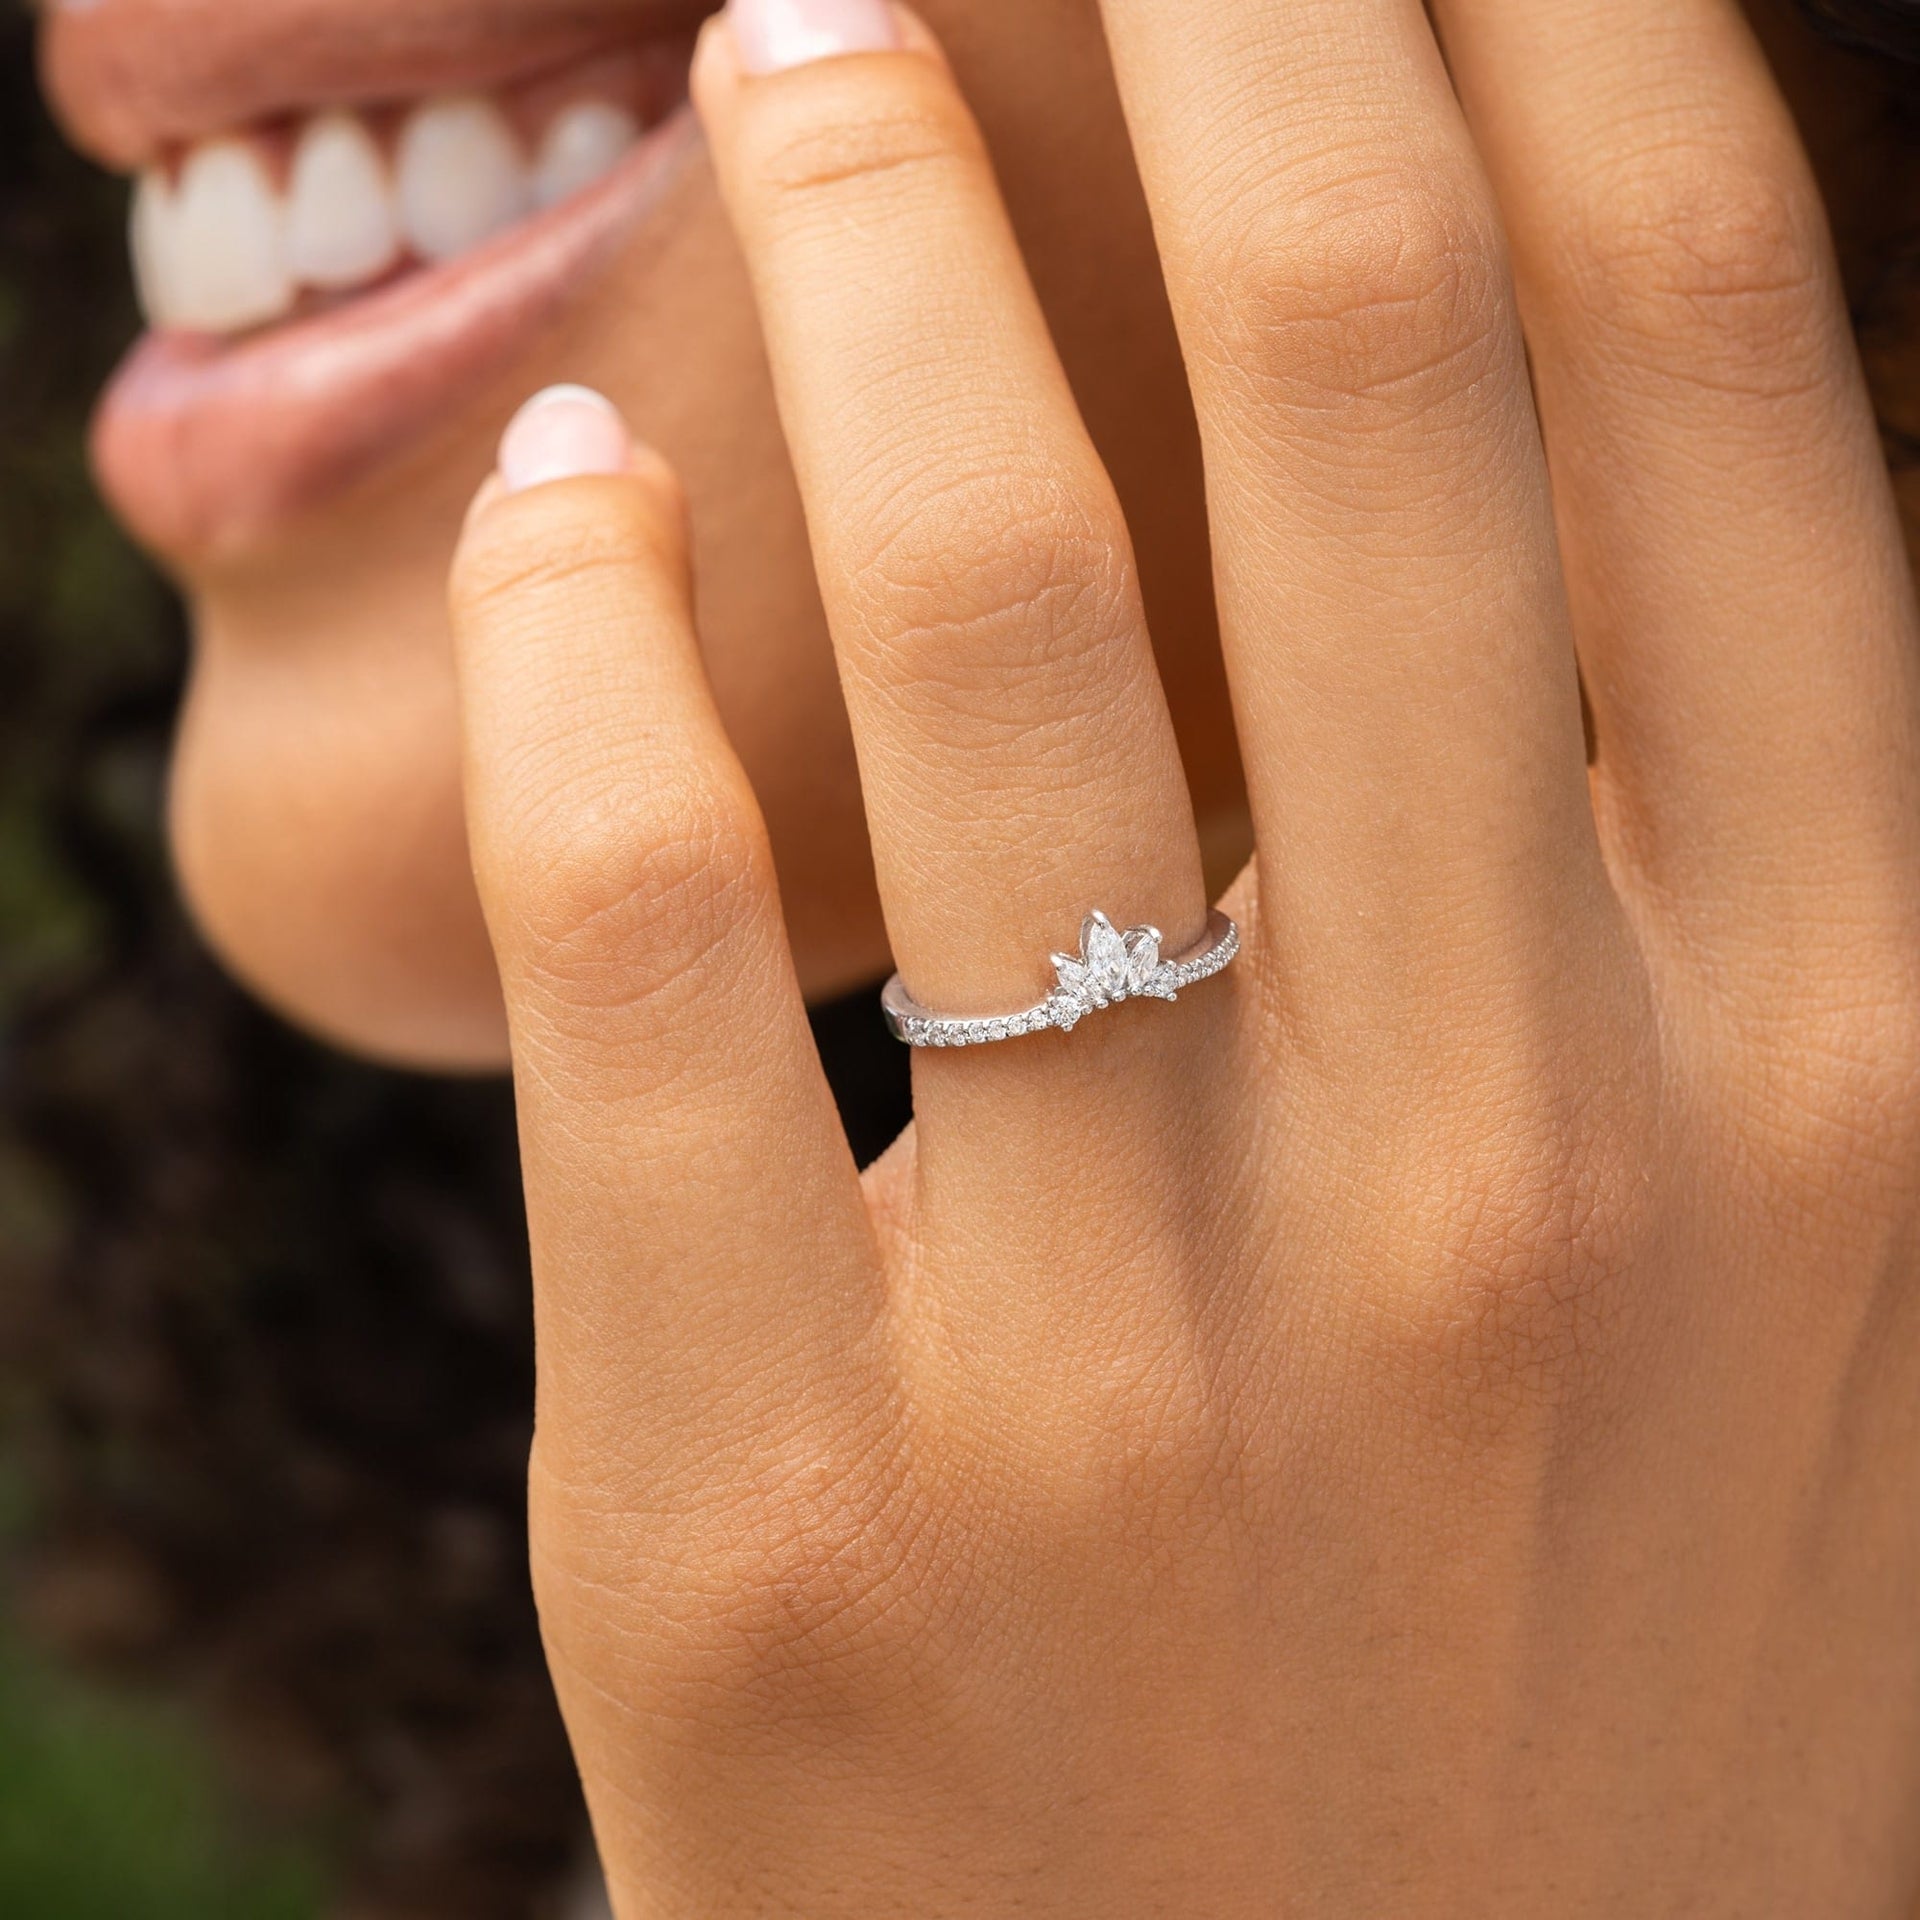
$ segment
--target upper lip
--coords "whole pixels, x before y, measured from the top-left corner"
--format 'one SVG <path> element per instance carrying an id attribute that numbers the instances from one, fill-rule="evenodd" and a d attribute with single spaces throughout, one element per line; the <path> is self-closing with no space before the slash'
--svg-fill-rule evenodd
<path id="1" fill-rule="evenodd" d="M 491 88 L 615 43 L 691 29 L 719 0 L 371 0 L 98 0 L 84 8 L 55 6 L 47 17 L 40 48 L 46 89 L 73 140 L 109 167 L 132 172 L 173 146 L 241 126 L 334 106 L 398 100 L 429 92 Z"/>

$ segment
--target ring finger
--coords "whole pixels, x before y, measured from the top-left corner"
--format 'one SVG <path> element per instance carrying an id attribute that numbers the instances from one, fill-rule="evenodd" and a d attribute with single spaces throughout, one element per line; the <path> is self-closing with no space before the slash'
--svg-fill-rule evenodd
<path id="1" fill-rule="evenodd" d="M 694 80 L 730 210 L 750 263 L 860 757 L 877 867 L 897 962 L 915 998 L 942 1013 L 997 1016 L 1042 1000 L 1052 983 L 1046 955 L 1074 945 L 1087 910 L 1162 929 L 1171 953 L 1199 940 L 1208 915 L 1191 803 L 1149 640 L 1122 511 L 1077 410 L 1023 266 L 978 134 L 940 54 L 914 22 L 877 4 L 839 7 L 840 36 L 794 34 L 795 7 L 741 0 L 707 31 Z M 1039 1036 L 980 1053 L 920 1055 L 916 1088 L 922 1204 L 978 1221 L 978 1183 L 1036 1175 L 1036 1213 L 1077 1141 L 1109 1163 L 1116 1144 L 1069 1121 L 1131 1047 L 1170 1047 L 1182 1021 L 1126 1011 L 1099 1035 Z"/>

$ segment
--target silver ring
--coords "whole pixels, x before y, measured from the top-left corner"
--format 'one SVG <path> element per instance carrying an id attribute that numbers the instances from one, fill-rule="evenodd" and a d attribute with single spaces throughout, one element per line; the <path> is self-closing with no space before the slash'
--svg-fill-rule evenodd
<path id="1" fill-rule="evenodd" d="M 1058 983 L 1045 999 L 1027 1010 L 1003 1016 L 954 1018 L 937 1015 L 915 1001 L 897 973 L 881 994 L 886 1023 L 896 1038 L 912 1047 L 960 1047 L 1000 1042 L 1049 1029 L 1069 1032 L 1088 1014 L 1136 997 L 1174 1001 L 1180 991 L 1225 970 L 1239 953 L 1239 933 L 1233 921 L 1216 909 L 1200 944 L 1173 960 L 1161 957 L 1161 932 L 1150 925 L 1118 931 L 1103 912 L 1092 912 L 1082 924 L 1079 955 L 1052 954 Z"/>

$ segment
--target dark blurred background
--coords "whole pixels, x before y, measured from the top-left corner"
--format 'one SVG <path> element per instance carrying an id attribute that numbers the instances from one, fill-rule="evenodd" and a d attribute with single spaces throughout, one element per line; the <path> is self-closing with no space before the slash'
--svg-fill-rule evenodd
<path id="1" fill-rule="evenodd" d="M 180 608 L 94 501 L 82 451 L 92 397 L 135 332 L 125 234 L 126 189 L 68 155 L 39 105 L 26 9 L 0 0 L 0 1917 L 18 1920 L 587 1920 L 597 1909 L 584 1811 L 541 1656 L 525 1566 L 524 1482 L 532 1399 L 530 1300 L 510 1102 L 505 1084 L 426 1082 L 355 1065 L 291 1033 L 223 980 L 177 909 L 161 836 L 167 739 L 186 661 Z M 906 1064 L 867 993 L 814 1017 L 859 1157 L 875 1156 L 910 1117 Z"/>
<path id="2" fill-rule="evenodd" d="M 28 17 L 10 0 L 0 12 L 0 1912 L 13 1920 L 281 1919 L 516 1920 L 552 1911 L 583 1857 L 583 1824 L 525 1593 L 522 1489 L 531 1397 L 528 1309 L 508 1102 L 501 1087 L 412 1082 L 348 1064 L 289 1034 L 222 981 L 175 908 L 159 833 L 165 739 L 183 668 L 183 627 L 172 597 L 104 519 L 85 477 L 81 444 L 92 395 L 134 330 L 123 236 L 125 190 L 66 155 L 37 102 Z"/>

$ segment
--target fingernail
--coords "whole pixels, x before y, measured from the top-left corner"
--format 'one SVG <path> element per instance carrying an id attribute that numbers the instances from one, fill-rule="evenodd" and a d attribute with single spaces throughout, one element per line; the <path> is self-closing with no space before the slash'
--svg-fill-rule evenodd
<path id="1" fill-rule="evenodd" d="M 885 0 L 729 0 L 728 15 L 741 68 L 751 75 L 765 75 L 833 56 L 895 50 L 903 44 L 892 12 Z"/>
<path id="2" fill-rule="evenodd" d="M 537 394 L 520 409 L 502 436 L 497 463 L 500 479 L 510 494 L 566 478 L 630 472 L 633 458 L 632 435 L 618 409 L 601 394 L 583 386 L 559 384 Z"/>

